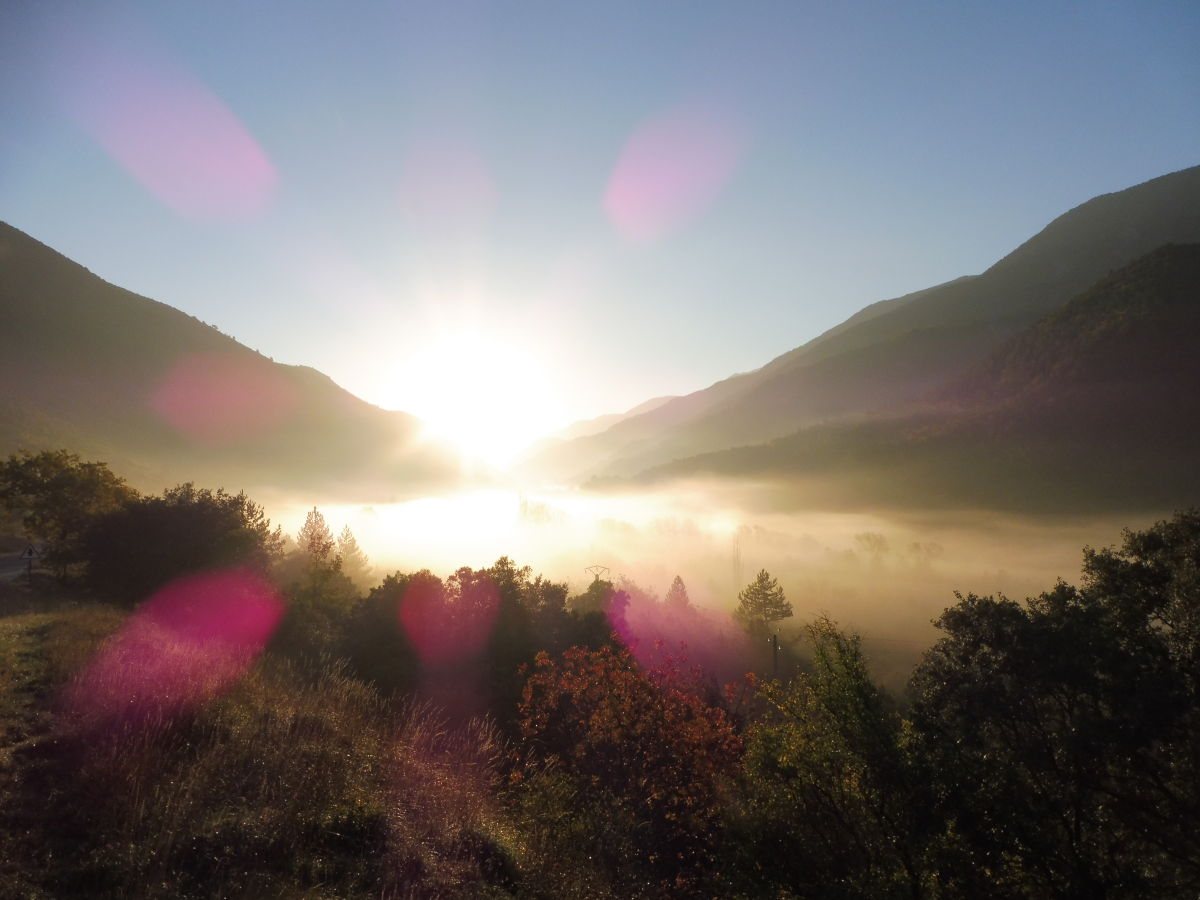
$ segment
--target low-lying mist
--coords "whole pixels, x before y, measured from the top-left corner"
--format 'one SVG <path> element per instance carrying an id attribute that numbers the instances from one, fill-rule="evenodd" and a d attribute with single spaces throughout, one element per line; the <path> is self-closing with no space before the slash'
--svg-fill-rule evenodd
<path id="1" fill-rule="evenodd" d="M 1079 576 L 1082 547 L 1116 544 L 1124 527 L 1146 527 L 1153 519 L 1022 517 L 985 511 L 894 512 L 772 512 L 740 508 L 714 487 L 694 483 L 685 489 L 618 495 L 565 491 L 478 490 L 393 504 L 333 504 L 320 507 L 335 532 L 348 524 L 371 561 L 376 579 L 395 571 L 429 570 L 445 576 L 461 566 L 485 567 L 503 555 L 554 580 L 567 581 L 572 594 L 582 592 L 592 579 L 586 567 L 605 566 L 612 581 L 630 580 L 647 593 L 663 598 L 675 574 L 681 575 L 694 605 L 727 614 L 736 605 L 738 592 L 763 568 L 778 579 L 795 611 L 795 617 L 780 624 L 785 641 L 804 623 L 823 613 L 864 636 L 880 678 L 901 682 L 918 655 L 937 636 L 931 621 L 955 601 L 955 591 L 1026 597 L 1050 589 L 1058 578 L 1073 583 Z M 267 498 L 268 513 L 290 534 L 296 534 L 310 506 Z"/>

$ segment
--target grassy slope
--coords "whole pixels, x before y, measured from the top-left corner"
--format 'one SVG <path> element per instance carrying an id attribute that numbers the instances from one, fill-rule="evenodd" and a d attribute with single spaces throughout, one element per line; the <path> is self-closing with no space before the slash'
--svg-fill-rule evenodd
<path id="1" fill-rule="evenodd" d="M 74 601 L 68 596 L 6 580 L 0 586 L 0 898 L 125 897 L 507 897 L 493 886 L 501 847 L 516 845 L 495 810 L 492 761 L 499 748 L 486 728 L 465 733 L 449 729 L 423 708 L 385 703 L 369 688 L 333 667 L 302 674 L 268 653 L 240 677 L 186 712 L 169 712 L 174 696 L 137 677 L 143 664 L 124 662 L 115 677 L 125 685 L 89 679 L 90 663 L 127 619 L 114 607 Z M 89 706 L 69 714 L 63 687 L 86 683 Z M 158 638 L 150 646 L 160 656 L 181 659 L 180 650 Z M 204 682 L 207 670 L 192 668 L 193 678 Z"/>
<path id="2" fill-rule="evenodd" d="M 77 604 L 59 591 L 43 589 L 35 593 L 15 581 L 0 582 L 0 832 L 4 837 L 4 853 L 0 854 L 0 897 L 53 897 L 49 874 L 70 851 L 69 836 L 55 819 L 53 762 L 54 742 L 51 708 L 54 694 L 83 663 L 102 638 L 114 630 L 122 617 L 109 607 Z"/>

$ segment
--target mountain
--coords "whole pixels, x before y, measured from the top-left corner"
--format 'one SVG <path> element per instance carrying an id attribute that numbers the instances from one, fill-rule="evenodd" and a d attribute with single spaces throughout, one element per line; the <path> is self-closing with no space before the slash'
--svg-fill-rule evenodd
<path id="1" fill-rule="evenodd" d="M 650 399 L 622 413 L 611 413 L 573 423 L 550 437 L 561 440 L 572 440 L 601 433 L 616 424 L 626 419 L 648 413 L 677 398 L 673 396 L 665 396 Z"/>
<path id="2" fill-rule="evenodd" d="M 642 483 L 687 478 L 711 478 L 754 483 L 772 493 L 776 505 L 987 507 L 1029 511 L 1158 511 L 1200 501 L 1200 359 L 1194 349 L 1200 330 L 1200 244 L 1164 246 L 1105 277 L 1058 309 L 1003 342 L 995 350 L 907 408 L 860 420 L 815 425 L 771 442 L 698 456 L 650 470 L 639 479 Z"/>
<path id="3" fill-rule="evenodd" d="M 526 463 L 569 441 L 598 434 L 626 419 L 649 412 L 676 398 L 672 396 L 663 396 L 648 400 L 623 413 L 611 413 L 588 419 L 575 422 L 556 432 L 537 440 L 522 453 L 521 460 Z"/>
<path id="4" fill-rule="evenodd" d="M 420 441 L 421 422 L 407 414 L 382 410 L 355 397 L 312 368 L 278 364 L 181 311 L 114 286 L 13 227 L 0 222 L 0 375 L 6 388 L 0 403 L 0 453 L 66 447 L 86 457 L 103 459 L 139 486 L 155 490 L 182 479 L 235 488 L 269 487 L 349 496 L 369 492 L 373 499 L 401 497 L 453 482 L 458 474 L 438 448 Z"/>
<path id="5" fill-rule="evenodd" d="M 841 324 L 753 372 L 736 375 L 698 392 L 672 400 L 645 414 L 624 419 L 603 432 L 549 448 L 528 463 L 527 471 L 549 480 L 582 481 L 591 476 L 630 476 L 646 469 L 702 453 L 774 439 L 814 425 L 870 416 L 915 402 L 1113 270 L 1166 243 L 1200 242 L 1200 167 L 1192 167 L 1116 193 L 1099 196 L 1066 213 L 980 275 L 967 277 L 869 306 Z"/>

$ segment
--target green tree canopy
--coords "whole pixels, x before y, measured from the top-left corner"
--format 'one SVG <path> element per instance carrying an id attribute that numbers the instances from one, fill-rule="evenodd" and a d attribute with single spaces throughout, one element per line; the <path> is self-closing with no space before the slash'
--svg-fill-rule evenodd
<path id="1" fill-rule="evenodd" d="M 1027 602 L 967 595 L 937 621 L 945 636 L 928 652 L 913 678 L 913 752 L 926 766 L 946 831 L 935 848 L 953 896 L 1194 896 L 1200 887 L 1200 600 L 1200 512 L 1189 511 L 1140 533 L 1126 532 L 1121 549 L 1085 550 L 1083 586 L 1063 584 Z"/>
<path id="2" fill-rule="evenodd" d="M 922 832 L 914 801 L 915 779 L 903 749 L 901 721 L 869 676 L 859 637 L 842 631 L 830 620 L 823 617 L 805 627 L 813 653 L 811 669 L 785 685 L 777 681 L 760 684 L 759 697 L 766 710 L 751 726 L 745 762 L 746 790 L 740 822 L 744 835 L 759 852 L 753 855 L 756 869 L 762 848 L 778 849 L 772 864 L 752 874 L 760 887 L 768 883 L 771 896 L 831 897 L 918 897 L 923 895 Z"/>
<path id="3" fill-rule="evenodd" d="M 273 529 L 262 508 L 245 495 L 197 488 L 188 482 L 165 491 L 163 495 L 140 498 L 92 521 L 83 539 L 87 583 L 102 596 L 121 602 L 141 601 L 164 584 L 181 575 L 233 566 L 246 566 L 265 573 L 280 558 L 283 537 L 280 528 Z"/>
<path id="4" fill-rule="evenodd" d="M 47 562 L 61 578 L 83 559 L 84 552 L 81 543 L 84 533 L 95 519 L 120 508 L 137 497 L 137 493 L 102 462 L 82 461 L 78 455 L 63 449 L 32 454 L 26 451 L 12 455 L 0 465 L 0 503 L 19 518 L 28 539 L 46 543 L 44 554 Z"/>
<path id="5" fill-rule="evenodd" d="M 772 622 L 793 616 L 793 611 L 790 602 L 786 600 L 783 589 L 779 586 L 778 581 L 765 570 L 760 570 L 755 580 L 739 593 L 739 603 L 734 612 L 734 618 L 745 628 L 753 634 L 762 634 L 768 631 Z"/>

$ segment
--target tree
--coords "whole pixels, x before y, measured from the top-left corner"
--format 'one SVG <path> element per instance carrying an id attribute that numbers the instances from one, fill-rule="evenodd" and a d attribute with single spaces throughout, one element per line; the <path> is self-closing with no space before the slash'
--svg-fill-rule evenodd
<path id="1" fill-rule="evenodd" d="M 337 540 L 338 554 L 342 561 L 342 571 L 355 585 L 361 588 L 366 587 L 371 577 L 372 569 L 368 557 L 361 549 L 349 526 L 345 525 Z"/>
<path id="2" fill-rule="evenodd" d="M 343 652 L 351 611 L 358 598 L 355 586 L 343 571 L 343 559 L 335 550 L 337 543 L 321 512 L 314 505 L 296 537 L 297 549 L 284 560 L 277 573 L 289 603 L 287 614 L 275 637 L 273 647 L 305 665 L 319 665 L 323 655 L 337 655 Z"/>
<path id="3" fill-rule="evenodd" d="M 28 539 L 45 543 L 44 556 L 47 563 L 61 579 L 83 559 L 82 537 L 94 520 L 136 499 L 137 493 L 103 463 L 84 461 L 77 455 L 63 449 L 32 454 L 27 451 L 12 455 L 0 465 L 0 504 L 19 517 Z"/>
<path id="4" fill-rule="evenodd" d="M 739 604 L 734 613 L 734 618 L 753 635 L 765 635 L 772 622 L 793 616 L 792 606 L 785 598 L 784 592 L 776 580 L 765 570 L 760 570 L 755 580 L 739 593 Z"/>
<path id="5" fill-rule="evenodd" d="M 877 532 L 865 531 L 854 535 L 855 542 L 863 552 L 867 554 L 877 565 L 889 549 L 889 542 L 883 534 Z"/>
<path id="6" fill-rule="evenodd" d="M 1200 596 L 1200 512 L 1189 511 L 1140 533 L 1126 532 L 1121 550 L 1085 550 L 1083 587 L 1063 584 L 1022 604 L 1003 598 L 964 596 L 936 622 L 945 636 L 926 654 L 912 681 L 913 755 L 926 764 L 939 818 L 947 824 L 935 850 L 951 896 L 1195 896 L 1200 888 Z"/>
<path id="7" fill-rule="evenodd" d="M 306 554 L 311 562 L 320 565 L 332 563 L 335 556 L 333 552 L 336 542 L 333 535 L 320 511 L 315 506 L 307 515 L 304 524 L 296 536 L 300 552 Z"/>
<path id="8" fill-rule="evenodd" d="M 594 613 L 606 613 L 617 590 L 612 582 L 605 579 L 595 578 L 582 593 L 572 596 L 568 601 L 568 608 L 577 615 L 584 616 Z"/>
<path id="9" fill-rule="evenodd" d="M 680 576 L 676 575 L 666 595 L 664 602 L 667 607 L 678 610 L 684 610 L 690 608 L 690 601 L 687 590 Z"/>
<path id="10" fill-rule="evenodd" d="M 622 896 L 713 896 L 714 890 L 698 890 L 703 879 L 712 872 L 715 854 L 722 845 L 721 796 L 736 769 L 742 743 L 724 711 L 708 705 L 682 681 L 676 668 L 669 665 L 651 673 L 641 669 L 626 650 L 605 646 L 596 651 L 574 646 L 557 659 L 540 652 L 525 685 L 520 705 L 520 730 L 540 757 L 526 771 L 556 770 L 566 776 L 575 794 L 573 815 L 581 822 L 587 854 L 608 870 Z M 659 882 L 646 892 L 648 878 Z M 578 852 L 578 847 L 564 847 L 564 852 Z"/>
<path id="11" fill-rule="evenodd" d="M 760 684 L 758 693 L 767 710 L 751 727 L 745 760 L 746 791 L 739 817 L 744 843 L 740 857 L 743 874 L 757 896 L 914 897 L 923 895 L 923 824 L 917 819 L 916 782 L 903 748 L 901 720 L 870 678 L 858 636 L 842 632 L 830 619 L 822 618 L 805 627 L 813 652 L 812 668 L 785 686 L 776 681 Z"/>
<path id="12" fill-rule="evenodd" d="M 82 539 L 83 556 L 86 562 L 86 581 L 94 590 L 111 599 L 123 602 L 136 602 L 145 599 L 159 587 L 182 575 L 238 566 L 265 573 L 281 555 L 282 531 L 272 527 L 262 508 L 243 493 L 230 494 L 219 488 L 216 492 L 186 483 L 165 491 L 162 496 L 142 497 L 93 520 Z"/>

